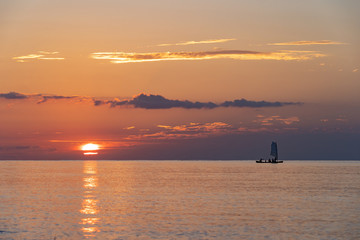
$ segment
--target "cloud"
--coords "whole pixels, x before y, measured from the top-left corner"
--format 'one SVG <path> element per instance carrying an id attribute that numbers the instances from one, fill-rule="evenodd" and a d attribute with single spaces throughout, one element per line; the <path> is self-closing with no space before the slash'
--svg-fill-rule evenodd
<path id="1" fill-rule="evenodd" d="M 229 124 L 222 122 L 214 122 L 210 123 L 192 123 L 188 124 L 171 126 L 172 125 L 158 125 L 157 127 L 162 130 L 156 132 L 136 135 L 131 135 L 126 138 L 126 140 L 151 140 L 156 139 L 160 140 L 179 139 L 190 139 L 195 138 L 206 137 L 212 135 L 222 135 L 232 133 L 236 133 L 238 130 Z"/>
<path id="2" fill-rule="evenodd" d="M 271 129 L 266 127 L 252 127 L 254 128 L 246 127 L 239 127 L 238 130 L 240 132 L 244 132 L 242 133 L 247 132 L 253 133 L 268 132 L 276 132 L 276 130 L 275 129 Z"/>
<path id="3" fill-rule="evenodd" d="M 42 100 L 37 103 L 40 104 L 46 102 L 50 99 L 60 100 L 61 99 L 68 99 L 81 98 L 78 96 L 69 96 L 53 95 L 42 95 L 40 94 L 38 95 L 42 97 Z"/>
<path id="4" fill-rule="evenodd" d="M 347 122 L 348 120 L 348 119 L 344 117 L 341 117 L 334 119 L 339 122 Z"/>
<path id="5" fill-rule="evenodd" d="M 236 40 L 235 38 L 230 38 L 228 39 L 214 39 L 210 40 L 194 41 L 189 41 L 177 43 L 169 44 L 160 44 L 156 46 L 180 46 L 187 45 L 202 44 L 206 44 L 221 43 Z"/>
<path id="6" fill-rule="evenodd" d="M 257 101 L 251 101 L 244 99 L 229 101 L 217 104 L 210 101 L 208 102 L 195 102 L 187 100 L 176 100 L 168 99 L 160 95 L 146 94 L 142 93 L 130 99 L 125 99 L 121 100 L 117 99 L 109 100 L 105 100 L 97 99 L 85 96 L 74 96 L 56 95 L 34 94 L 25 94 L 14 92 L 7 93 L 0 93 L 0 98 L 11 99 L 35 99 L 39 105 L 50 100 L 69 100 L 74 99 L 78 101 L 85 101 L 92 102 L 95 106 L 108 105 L 111 107 L 129 107 L 147 109 L 168 109 L 173 108 L 196 109 L 212 109 L 222 107 L 249 107 L 253 108 L 272 107 L 281 107 L 287 105 L 300 105 L 303 103 L 295 102 L 279 102 Z"/>
<path id="7" fill-rule="evenodd" d="M 59 53 L 60 52 L 58 52 L 39 51 L 38 52 L 34 54 L 30 54 L 22 56 L 15 57 L 11 58 L 15 60 L 18 62 L 27 62 L 35 60 L 63 60 L 66 58 L 60 57 L 52 57 L 52 55 L 55 55 Z"/>
<path id="8" fill-rule="evenodd" d="M 91 100 L 91 98 L 83 96 L 69 96 L 55 95 L 35 94 L 26 94 L 15 92 L 11 92 L 7 93 L 0 93 L 0 98 L 11 99 L 35 99 L 39 101 L 36 103 L 40 104 L 48 101 L 49 100 L 54 99 L 52 100 L 71 99 L 86 100 Z"/>
<path id="9" fill-rule="evenodd" d="M 42 51 L 38 51 L 39 53 L 47 55 L 57 54 L 60 52 L 53 51 L 55 52 Z"/>
<path id="10" fill-rule="evenodd" d="M 196 133 L 201 132 L 222 132 L 231 129 L 233 129 L 231 125 L 228 124 L 223 122 L 213 122 L 211 123 L 203 123 L 205 124 L 199 123 L 191 123 L 187 125 L 170 126 L 166 125 L 157 125 L 157 127 L 165 129 L 172 132 L 183 133 L 190 133 L 192 132 Z"/>
<path id="11" fill-rule="evenodd" d="M 271 133 L 283 131 L 288 131 L 299 130 L 295 127 L 292 124 L 300 121 L 298 117 L 290 117 L 286 118 L 278 116 L 273 116 L 257 120 L 257 124 L 255 126 L 254 124 L 238 126 L 237 127 L 224 122 L 195 123 L 191 123 L 182 125 L 157 125 L 157 129 L 153 129 L 149 132 L 143 133 L 138 132 L 138 134 L 130 135 L 124 138 L 124 140 L 140 143 L 143 142 L 153 142 L 153 140 L 175 140 L 186 139 L 203 138 L 228 135 L 238 135 L 246 133 L 255 133 L 264 132 Z M 265 124 L 270 123 L 272 124 Z"/>
<path id="12" fill-rule="evenodd" d="M 209 109 L 217 107 L 217 105 L 211 102 L 206 103 L 198 102 L 192 102 L 187 100 L 183 101 L 179 100 L 171 100 L 167 99 L 162 96 L 158 95 L 153 95 L 151 94 L 147 95 L 142 93 L 136 96 L 132 99 L 131 100 L 115 101 L 110 101 L 111 105 L 111 106 L 132 105 L 136 108 L 153 109 L 166 109 L 170 108 L 179 107 L 189 109 L 196 109 L 207 108 Z"/>
<path id="13" fill-rule="evenodd" d="M 275 52 L 261 52 L 241 50 L 222 50 L 220 51 L 190 52 L 164 52 L 142 53 L 109 52 L 102 52 L 92 53 L 90 56 L 91 58 L 99 60 L 107 60 L 111 63 L 137 63 L 142 62 L 165 61 L 188 60 L 198 60 L 221 59 L 248 60 L 309 60 L 314 58 L 323 57 L 327 55 L 314 51 L 289 51 L 287 50 Z"/>
<path id="14" fill-rule="evenodd" d="M 165 109 L 174 108 L 197 109 L 211 109 L 221 107 L 250 107 L 254 108 L 267 107 L 280 107 L 286 105 L 298 105 L 302 103 L 284 102 L 277 102 L 255 101 L 250 101 L 243 99 L 239 100 L 227 101 L 223 103 L 218 104 L 211 102 L 192 102 L 188 100 L 173 100 L 167 99 L 160 95 L 153 95 L 151 94 L 147 95 L 142 93 L 129 100 L 110 100 L 106 101 L 100 100 L 94 100 L 94 105 L 97 106 L 105 104 L 109 104 L 111 107 L 122 106 L 132 106 L 136 108 L 153 109 Z"/>
<path id="15" fill-rule="evenodd" d="M 274 43 L 270 43 L 267 45 L 285 46 L 292 46 L 309 45 L 342 45 L 347 43 L 338 42 L 329 40 L 319 40 L 317 41 L 296 41 L 290 42 Z"/>
<path id="16" fill-rule="evenodd" d="M 28 96 L 24 94 L 15 92 L 10 92 L 8 93 L 0 93 L 0 98 L 11 99 L 23 99 L 28 98 Z"/>
<path id="17" fill-rule="evenodd" d="M 226 101 L 219 106 L 228 107 L 250 107 L 254 108 L 269 107 L 280 107 L 286 105 L 298 105 L 303 103 L 285 102 L 276 102 L 258 101 L 251 101 L 244 99 L 239 99 L 241 100 L 227 101 Z"/>
<path id="18" fill-rule="evenodd" d="M 299 122 L 300 120 L 299 118 L 295 116 L 291 117 L 283 118 L 285 117 L 277 116 L 272 116 L 268 117 L 257 117 L 260 119 L 254 120 L 254 122 L 259 123 L 263 126 L 271 126 L 277 123 L 283 124 L 286 125 L 291 125 L 291 124 Z"/>

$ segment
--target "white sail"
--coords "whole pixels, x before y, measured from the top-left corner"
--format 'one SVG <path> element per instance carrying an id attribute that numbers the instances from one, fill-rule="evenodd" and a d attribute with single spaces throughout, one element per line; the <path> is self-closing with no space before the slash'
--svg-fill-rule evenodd
<path id="1" fill-rule="evenodd" d="M 271 147 L 271 151 L 270 155 L 274 157 L 277 161 L 278 158 L 277 142 L 276 144 L 276 142 L 272 142 Z"/>

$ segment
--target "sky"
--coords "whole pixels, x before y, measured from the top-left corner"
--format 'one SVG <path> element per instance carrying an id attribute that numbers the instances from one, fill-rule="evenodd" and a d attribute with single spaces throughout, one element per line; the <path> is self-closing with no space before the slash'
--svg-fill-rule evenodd
<path id="1" fill-rule="evenodd" d="M 271 141 L 277 141 L 279 150 L 279 158 L 283 160 L 355 160 L 360 159 L 360 30 L 360 2 L 355 0 L 306 0 L 302 1 L 276 0 L 263 1 L 255 0 L 184 0 L 180 1 L 164 0 L 102 0 L 53 1 L 37 0 L 3 0 L 0 4 L 0 159 L 34 159 L 63 160 L 80 159 L 122 160 L 145 159 L 175 160 L 202 159 L 228 160 L 269 158 Z M 89 143 L 97 144 L 99 149 L 85 156 L 81 146 Z"/>

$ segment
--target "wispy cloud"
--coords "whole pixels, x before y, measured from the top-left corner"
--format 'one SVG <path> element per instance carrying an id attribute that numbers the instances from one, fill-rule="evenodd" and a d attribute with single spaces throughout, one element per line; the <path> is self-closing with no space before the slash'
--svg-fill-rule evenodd
<path id="1" fill-rule="evenodd" d="M 213 122 L 211 123 L 192 123 L 188 124 L 171 126 L 172 125 L 158 125 L 157 127 L 161 129 L 160 131 L 155 131 L 151 133 L 141 134 L 135 135 L 131 135 L 126 138 L 126 140 L 147 140 L 156 139 L 160 140 L 179 139 L 189 139 L 193 138 L 206 137 L 212 135 L 220 135 L 239 132 L 238 130 L 229 124 L 222 122 Z"/>
<path id="2" fill-rule="evenodd" d="M 155 140 L 172 140 L 187 139 L 202 138 L 218 136 L 239 134 L 259 132 L 270 132 L 291 131 L 298 130 L 298 128 L 293 126 L 293 123 L 301 121 L 296 117 L 288 117 L 288 118 L 277 116 L 271 116 L 273 117 L 264 118 L 255 123 L 257 125 L 250 124 L 246 124 L 239 127 L 223 122 L 194 123 L 179 125 L 157 125 L 157 129 L 153 129 L 149 132 L 144 133 L 138 132 L 132 135 L 128 135 L 124 140 L 137 142 L 137 143 Z M 271 122 L 271 124 L 265 124 Z"/>
<path id="3" fill-rule="evenodd" d="M 168 43 L 156 45 L 159 46 L 182 46 L 186 45 L 203 44 L 208 44 L 221 43 L 231 41 L 237 40 L 234 38 L 229 38 L 227 39 L 214 39 L 208 40 L 194 41 L 190 41 L 175 43 Z"/>
<path id="4" fill-rule="evenodd" d="M 191 123 L 187 125 L 179 125 L 175 126 L 163 125 L 157 125 L 157 127 L 173 132 L 185 132 L 189 133 L 190 132 L 197 132 L 195 133 L 202 132 L 222 132 L 233 128 L 231 125 L 223 122 L 213 122 L 211 123 Z"/>
<path id="5" fill-rule="evenodd" d="M 221 51 L 190 52 L 164 52 L 142 53 L 109 52 L 102 52 L 92 53 L 90 56 L 91 58 L 99 60 L 107 60 L 113 63 L 134 63 L 145 62 L 164 61 L 187 60 L 198 60 L 221 59 L 248 60 L 309 60 L 314 58 L 323 57 L 327 55 L 314 51 L 289 51 L 287 50 L 275 52 L 262 52 L 239 50 L 223 50 Z"/>
<path id="6" fill-rule="evenodd" d="M 319 40 L 317 41 L 296 41 L 290 42 L 272 43 L 267 44 L 269 45 L 286 46 L 290 46 L 307 45 L 342 45 L 347 43 L 338 42 L 329 40 Z"/>
<path id="7" fill-rule="evenodd" d="M 35 60 L 63 60 L 66 58 L 53 56 L 59 54 L 59 52 L 37 51 L 39 52 L 31 54 L 30 54 L 22 56 L 14 57 L 12 59 L 17 61 L 18 62 L 27 62 Z"/>
<path id="8" fill-rule="evenodd" d="M 339 115 L 335 120 L 339 122 L 347 122 L 348 120 L 348 118 L 347 117 L 343 115 Z"/>
<path id="9" fill-rule="evenodd" d="M 123 147 L 149 143 L 158 143 L 162 141 L 175 140 L 195 139 L 200 138 L 207 138 L 223 136 L 237 135 L 247 133 L 267 132 L 271 133 L 285 131 L 293 131 L 298 129 L 293 123 L 300 121 L 297 117 L 283 117 L 277 116 L 265 117 L 261 116 L 262 119 L 257 122 L 240 123 L 240 126 L 236 124 L 234 125 L 220 121 L 198 123 L 200 122 L 192 122 L 185 124 L 178 125 L 160 124 L 154 126 L 149 129 L 142 129 L 132 126 L 123 128 L 124 132 L 119 132 L 116 139 L 89 139 L 85 140 L 53 139 L 49 142 L 58 143 L 82 143 L 91 142 L 104 143 L 106 149 Z M 274 121 L 274 124 L 262 124 L 264 121 Z"/>
<path id="10" fill-rule="evenodd" d="M 254 120 L 254 122 L 259 123 L 263 126 L 269 126 L 280 123 L 282 124 L 289 125 L 299 122 L 300 120 L 299 118 L 295 116 L 291 117 L 287 117 L 275 116 L 266 117 L 260 116 L 262 117 L 258 117 L 258 119 Z"/>

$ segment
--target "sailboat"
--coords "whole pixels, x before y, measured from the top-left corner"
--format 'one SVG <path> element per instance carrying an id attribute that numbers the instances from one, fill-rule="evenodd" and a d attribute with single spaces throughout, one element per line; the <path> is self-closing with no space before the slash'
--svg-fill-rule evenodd
<path id="1" fill-rule="evenodd" d="M 273 141 L 271 145 L 271 150 L 270 155 L 274 158 L 269 158 L 268 160 L 264 159 L 260 158 L 262 159 L 256 161 L 256 163 L 283 163 L 283 161 L 278 160 L 278 152 L 277 143 Z"/>

